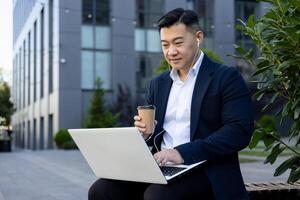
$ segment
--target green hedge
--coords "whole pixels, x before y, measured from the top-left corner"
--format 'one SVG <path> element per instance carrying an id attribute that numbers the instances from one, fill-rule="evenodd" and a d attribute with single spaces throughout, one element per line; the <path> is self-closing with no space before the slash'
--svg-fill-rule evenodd
<path id="1" fill-rule="evenodd" d="M 63 149 L 76 149 L 77 147 L 75 143 L 72 139 L 67 129 L 62 128 L 55 134 L 54 139 L 54 140 L 58 148 Z"/>

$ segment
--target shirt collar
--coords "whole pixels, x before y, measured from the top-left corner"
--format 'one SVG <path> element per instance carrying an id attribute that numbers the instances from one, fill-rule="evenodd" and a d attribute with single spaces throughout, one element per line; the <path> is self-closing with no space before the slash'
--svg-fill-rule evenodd
<path id="1" fill-rule="evenodd" d="M 200 55 L 197 60 L 189 71 L 189 75 L 188 75 L 189 77 L 190 73 L 194 76 L 197 76 L 203 60 L 204 54 L 200 49 Z M 179 81 L 180 79 L 178 74 L 178 70 L 177 70 L 173 68 L 172 69 L 170 73 L 170 76 L 173 81 L 176 82 L 174 81 Z"/>

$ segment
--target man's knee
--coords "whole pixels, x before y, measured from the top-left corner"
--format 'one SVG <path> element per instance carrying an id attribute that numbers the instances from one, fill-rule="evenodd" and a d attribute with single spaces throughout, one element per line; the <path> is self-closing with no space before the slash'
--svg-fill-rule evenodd
<path id="1" fill-rule="evenodd" d="M 159 185 L 153 184 L 148 187 L 144 193 L 144 200 L 173 200 L 180 199 L 180 197 L 174 195 L 174 190 L 173 192 L 167 187 L 163 185 Z"/>
<path id="2" fill-rule="evenodd" d="M 94 200 L 105 199 L 104 195 L 103 197 L 104 191 L 105 191 L 104 186 L 102 182 L 102 179 L 101 181 L 100 179 L 95 182 L 94 183 L 89 189 L 88 194 L 88 200 Z"/>

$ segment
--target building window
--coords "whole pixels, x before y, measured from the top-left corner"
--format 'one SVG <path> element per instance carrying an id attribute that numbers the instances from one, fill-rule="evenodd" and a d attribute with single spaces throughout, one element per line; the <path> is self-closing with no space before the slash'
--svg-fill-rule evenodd
<path id="1" fill-rule="evenodd" d="M 99 1 L 93 0 L 82 0 L 82 16 L 81 39 L 81 45 L 82 49 L 81 58 L 81 85 L 82 89 L 94 89 L 96 77 L 100 77 L 103 83 L 103 88 L 107 89 L 111 89 L 111 38 L 110 15 L 110 1 L 108 0 Z"/>
<path id="2" fill-rule="evenodd" d="M 92 89 L 94 88 L 96 79 L 99 77 L 103 83 L 102 88 L 107 89 L 111 88 L 111 56 L 110 52 L 99 51 L 95 52 L 91 51 L 83 50 L 81 54 L 81 68 L 82 80 L 81 84 L 83 89 Z"/>
<path id="3" fill-rule="evenodd" d="M 31 86 L 31 73 L 30 75 L 31 71 L 31 34 L 29 31 L 28 36 L 28 42 L 27 42 L 28 44 L 27 51 L 28 49 L 27 53 L 28 51 L 27 55 L 28 59 L 27 57 L 28 63 L 27 65 L 28 69 L 27 67 L 28 73 L 28 95 L 27 93 L 28 97 L 27 95 L 28 100 L 27 100 L 28 105 L 30 104 Z"/>
<path id="4" fill-rule="evenodd" d="M 25 96 L 26 88 L 26 84 L 25 86 L 26 80 L 26 42 L 24 39 L 23 46 L 23 68 L 22 72 L 23 78 L 22 82 L 23 86 L 22 91 L 23 92 L 22 97 L 22 107 L 25 108 L 25 103 L 26 97 L 25 99 L 26 95 Z"/>
<path id="5" fill-rule="evenodd" d="M 35 150 L 36 148 L 36 143 L 37 129 L 37 121 L 38 120 L 34 119 L 33 124 L 33 128 L 32 143 L 32 149 Z"/>
<path id="6" fill-rule="evenodd" d="M 21 139 L 21 147 L 24 148 L 26 143 L 25 142 L 25 137 L 26 131 L 25 122 L 23 122 L 22 134 Z"/>
<path id="7" fill-rule="evenodd" d="M 40 93 L 41 99 L 44 95 L 44 9 L 41 10 L 40 27 L 40 68 L 41 66 L 40 73 L 41 78 L 40 87 Z"/>
<path id="8" fill-rule="evenodd" d="M 37 86 L 37 65 L 36 61 L 37 57 L 37 23 L 35 20 L 34 24 L 33 37 L 34 37 L 33 44 L 33 73 L 34 71 L 33 76 L 33 98 L 34 102 L 36 101 L 37 97 L 36 84 Z"/>
<path id="9" fill-rule="evenodd" d="M 138 68 L 136 74 L 137 80 L 136 78 L 137 88 L 137 92 L 140 93 L 144 93 L 146 92 L 150 81 L 153 77 L 155 69 L 159 66 L 163 56 L 162 54 L 154 54 L 144 53 L 141 53 L 137 54 L 137 64 Z"/>
<path id="10" fill-rule="evenodd" d="M 110 49 L 111 47 L 111 28 L 107 26 L 98 26 L 98 24 L 95 28 L 95 48 L 98 49 Z"/>
<path id="11" fill-rule="evenodd" d="M 83 89 L 92 89 L 94 85 L 94 64 L 93 51 L 82 51 L 81 54 L 81 78 L 81 85 Z"/>
<path id="12" fill-rule="evenodd" d="M 111 75 L 110 77 L 111 71 L 110 73 L 111 67 L 111 54 L 108 52 L 96 52 L 95 55 L 95 62 L 96 60 L 95 67 L 95 73 L 96 79 L 99 78 L 101 79 L 103 83 L 102 87 L 105 89 L 107 89 L 111 88 Z"/>
<path id="13" fill-rule="evenodd" d="M 22 128 L 21 121 L 18 125 L 18 141 L 17 139 L 18 143 L 18 147 L 22 148 L 22 132 L 23 134 Z"/>
<path id="14" fill-rule="evenodd" d="M 85 24 L 93 24 L 93 4 L 94 0 L 82 0 L 82 23 Z"/>
<path id="15" fill-rule="evenodd" d="M 206 48 L 210 50 L 214 50 L 214 39 L 213 41 L 214 35 L 214 1 L 210 0 L 198 0 L 193 3 L 194 5 L 194 9 L 197 13 L 199 18 L 199 23 L 200 27 L 204 33 L 204 36 L 205 38 L 202 45 Z"/>
<path id="16" fill-rule="evenodd" d="M 53 139 L 52 141 L 53 135 L 53 116 L 54 115 L 50 114 L 48 120 L 48 132 L 47 147 L 48 149 L 52 149 L 53 147 L 53 141 L 52 143 Z"/>
<path id="17" fill-rule="evenodd" d="M 81 32 L 81 43 L 83 48 L 93 48 L 94 44 L 93 30 L 93 26 L 89 25 L 82 25 Z"/>
<path id="18" fill-rule="evenodd" d="M 18 54 L 16 53 L 14 60 L 13 76 L 13 94 L 14 106 L 17 110 L 17 81 L 18 65 Z"/>
<path id="19" fill-rule="evenodd" d="M 162 0 L 136 0 L 136 18 L 135 41 L 135 50 L 137 51 L 156 52 L 161 52 L 161 47 L 159 34 L 156 23 L 159 18 L 163 15 L 164 11 L 164 1 Z"/>
<path id="20" fill-rule="evenodd" d="M 49 94 L 53 92 L 53 0 L 49 0 L 49 32 L 48 30 L 49 36 L 49 69 L 48 86 Z"/>
<path id="21" fill-rule="evenodd" d="M 44 149 L 44 117 L 41 117 L 40 120 L 40 136 L 39 134 L 40 138 L 40 149 Z"/>
<path id="22" fill-rule="evenodd" d="M 17 85 L 18 89 L 18 110 L 21 110 L 22 103 L 21 105 L 22 96 L 21 94 L 22 94 L 22 68 L 23 68 L 22 63 L 22 48 L 20 48 L 19 51 L 19 60 L 18 75 L 18 87 Z"/>
<path id="23" fill-rule="evenodd" d="M 31 144 L 31 132 L 30 121 L 28 121 L 27 124 L 27 148 L 30 148 Z"/>
<path id="24" fill-rule="evenodd" d="M 135 49 L 137 53 L 137 62 L 136 64 L 137 68 L 136 73 L 136 77 L 137 93 L 144 93 L 146 92 L 149 80 L 153 77 L 155 69 L 158 67 L 162 58 L 160 36 L 157 27 L 157 21 L 164 13 L 164 8 L 165 0 L 136 0 L 136 17 L 135 40 Z"/>

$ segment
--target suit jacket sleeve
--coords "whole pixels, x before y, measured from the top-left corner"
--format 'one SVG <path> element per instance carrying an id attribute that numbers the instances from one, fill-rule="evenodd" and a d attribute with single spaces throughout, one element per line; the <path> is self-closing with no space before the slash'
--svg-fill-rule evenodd
<path id="1" fill-rule="evenodd" d="M 210 133 L 206 138 L 201 139 L 197 139 L 191 142 L 174 147 L 179 151 L 186 164 L 190 164 L 204 160 L 213 160 L 229 154 L 236 153 L 247 146 L 251 138 L 253 130 L 253 116 L 252 109 L 253 111 L 251 100 L 248 89 L 243 79 L 235 69 L 231 68 L 229 68 L 220 74 L 221 80 L 221 84 L 219 93 L 220 95 L 221 108 L 220 112 L 222 126 L 214 132 Z M 200 126 L 198 130 L 202 130 Z"/>
<path id="2" fill-rule="evenodd" d="M 146 101 L 147 99 L 147 104 L 150 105 L 154 105 L 154 87 L 153 89 L 154 80 L 151 80 L 149 85 L 148 88 L 147 98 Z M 153 135 L 151 138 L 146 141 L 147 145 L 149 146 L 153 146 L 153 137 L 154 139 Z"/>

